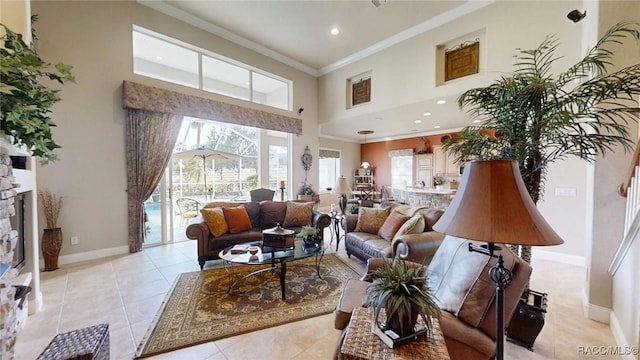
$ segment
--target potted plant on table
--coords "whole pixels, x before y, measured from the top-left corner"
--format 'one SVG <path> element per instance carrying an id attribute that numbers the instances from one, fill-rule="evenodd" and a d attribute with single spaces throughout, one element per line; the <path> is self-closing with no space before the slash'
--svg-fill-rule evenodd
<path id="1" fill-rule="evenodd" d="M 48 190 L 42 190 L 38 191 L 38 195 L 46 221 L 46 227 L 44 230 L 41 242 L 45 271 L 52 271 L 58 269 L 58 259 L 63 239 L 61 228 L 56 225 L 59 217 L 62 203 L 62 198 Z"/>
<path id="2" fill-rule="evenodd" d="M 383 266 L 374 272 L 374 279 L 367 289 L 369 304 L 374 310 L 374 318 L 377 324 L 382 308 L 386 313 L 386 321 L 383 330 L 391 330 L 401 337 L 413 334 L 419 315 L 423 320 L 428 333 L 432 332 L 432 318 L 439 316 L 440 309 L 436 303 L 435 299 L 427 285 L 426 270 L 424 265 L 411 266 L 403 260 L 397 258 L 392 261 L 386 261 Z"/>
<path id="3" fill-rule="evenodd" d="M 305 244 L 308 245 L 314 245 L 318 243 L 318 239 L 317 235 L 319 230 L 315 227 L 310 225 L 305 225 L 297 235 L 296 233 L 296 237 L 301 238 L 302 238 Z"/>
<path id="4" fill-rule="evenodd" d="M 307 184 L 306 182 L 303 182 L 298 192 L 298 200 L 309 201 L 314 201 L 319 200 L 319 197 L 318 197 L 313 189 L 311 184 Z"/>
<path id="5" fill-rule="evenodd" d="M 436 174 L 433 179 L 435 187 L 438 190 L 442 190 L 446 181 L 446 179 L 440 174 Z"/>

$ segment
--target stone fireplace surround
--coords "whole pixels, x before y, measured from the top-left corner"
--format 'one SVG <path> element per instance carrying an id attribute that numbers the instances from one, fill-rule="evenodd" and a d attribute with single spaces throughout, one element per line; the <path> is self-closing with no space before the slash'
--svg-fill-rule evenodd
<path id="1" fill-rule="evenodd" d="M 42 295 L 39 282 L 39 246 L 37 234 L 37 204 L 35 170 L 35 160 L 27 156 L 27 170 L 12 169 L 10 155 L 16 155 L 16 151 L 3 138 L 0 142 L 0 263 L 10 266 L 13 261 L 13 251 L 19 238 L 16 230 L 12 229 L 10 219 L 15 211 L 14 206 L 15 197 L 19 193 L 24 194 L 25 202 L 25 264 L 21 272 L 12 268 L 5 272 L 0 271 L 0 358 L 13 358 L 13 350 L 17 333 L 24 325 L 29 313 L 34 313 L 40 311 L 42 307 Z M 20 308 L 14 299 L 15 291 L 14 285 L 26 285 L 32 288 L 28 301 Z"/>

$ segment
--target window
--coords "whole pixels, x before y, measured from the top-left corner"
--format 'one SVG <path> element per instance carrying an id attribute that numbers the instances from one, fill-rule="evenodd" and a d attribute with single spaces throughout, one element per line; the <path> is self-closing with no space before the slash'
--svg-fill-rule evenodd
<path id="1" fill-rule="evenodd" d="M 173 83 L 191 87 L 198 88 L 198 53 L 196 52 L 143 33 L 134 31 L 133 34 L 133 53 L 134 73 L 137 74 Z"/>
<path id="2" fill-rule="evenodd" d="M 319 189 L 322 190 L 329 188 L 334 188 L 338 177 L 340 174 L 340 152 L 332 150 L 320 149 L 319 164 Z"/>
<path id="3" fill-rule="evenodd" d="M 221 94 L 227 96 L 250 101 L 250 92 L 249 88 L 250 80 L 250 71 L 221 60 L 216 59 L 208 56 L 202 56 L 203 90 Z"/>
<path id="4" fill-rule="evenodd" d="M 286 146 L 274 145 L 269 145 L 269 189 L 279 189 L 279 181 L 288 179 L 288 151 Z"/>
<path id="5" fill-rule="evenodd" d="M 408 185 L 412 184 L 413 172 L 413 156 L 395 156 L 391 158 L 391 184 L 392 188 L 400 188 L 404 189 Z"/>
<path id="6" fill-rule="evenodd" d="M 134 73 L 140 75 L 195 88 L 227 96 L 286 110 L 291 110 L 292 98 L 292 82 L 288 80 L 211 52 L 134 25 L 133 32 L 133 53 Z"/>

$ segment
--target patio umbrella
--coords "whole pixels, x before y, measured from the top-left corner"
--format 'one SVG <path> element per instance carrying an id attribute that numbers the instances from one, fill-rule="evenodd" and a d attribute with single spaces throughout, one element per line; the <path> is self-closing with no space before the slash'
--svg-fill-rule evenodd
<path id="1" fill-rule="evenodd" d="M 206 165 L 206 159 L 219 160 L 232 160 L 237 159 L 241 156 L 217 150 L 200 147 L 202 148 L 199 148 L 173 153 L 173 157 L 178 159 L 185 160 L 191 160 L 201 158 L 203 162 L 204 180 L 205 189 L 204 191 L 205 199 L 207 196 L 207 188 Z"/>

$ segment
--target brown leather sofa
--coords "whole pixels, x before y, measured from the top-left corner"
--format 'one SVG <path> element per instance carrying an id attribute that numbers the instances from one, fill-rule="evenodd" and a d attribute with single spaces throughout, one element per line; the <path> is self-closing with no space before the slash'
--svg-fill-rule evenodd
<path id="1" fill-rule="evenodd" d="M 186 229 L 186 234 L 188 238 L 198 241 L 198 260 L 201 270 L 207 261 L 217 259 L 220 251 L 227 247 L 242 243 L 257 241 L 262 241 L 262 230 L 275 227 L 278 224 L 284 224 L 287 207 L 287 202 L 280 202 L 267 200 L 259 202 L 212 202 L 207 204 L 202 208 L 229 207 L 236 207 L 240 205 L 244 205 L 250 218 L 252 229 L 236 233 L 226 233 L 218 237 L 214 237 L 210 232 L 204 218 L 201 214 L 193 220 Z M 312 209 L 312 215 L 307 225 L 311 225 L 319 229 L 319 235 L 322 240 L 323 236 L 323 229 L 331 224 L 331 218 L 327 215 Z M 298 232 L 303 226 L 287 227 L 287 228 Z"/>
<path id="2" fill-rule="evenodd" d="M 400 235 L 389 242 L 377 234 L 362 232 L 356 232 L 358 217 L 356 214 L 348 214 L 342 218 L 342 227 L 345 232 L 345 238 L 344 242 L 346 252 L 349 258 L 353 255 L 362 260 L 365 261 L 371 258 L 390 258 L 395 257 L 420 263 L 428 264 L 444 238 L 444 235 L 433 230 L 432 227 L 444 213 L 443 209 L 427 208 L 419 208 L 408 215 L 419 215 L 423 216 L 425 224 L 424 231 L 417 233 Z M 401 205 L 393 204 L 389 208 L 389 214 L 395 207 Z"/>
<path id="3" fill-rule="evenodd" d="M 468 240 L 447 236 L 433 258 L 427 269 L 429 285 L 441 309 L 440 324 L 451 359 L 492 359 L 495 354 L 495 285 L 488 275 L 489 269 L 495 264 L 496 259 L 483 254 L 468 251 Z M 353 307 L 364 306 L 367 286 L 372 279 L 372 273 L 388 259 L 369 259 L 367 266 L 367 273 L 359 280 L 348 281 L 338 302 L 335 313 L 335 329 L 344 330 L 348 324 Z M 504 246 L 500 252 L 503 256 L 505 268 L 510 269 L 513 274 L 512 282 L 505 287 L 504 296 L 505 324 L 508 324 L 517 306 L 520 296 L 525 288 L 531 273 L 531 267 Z"/>

